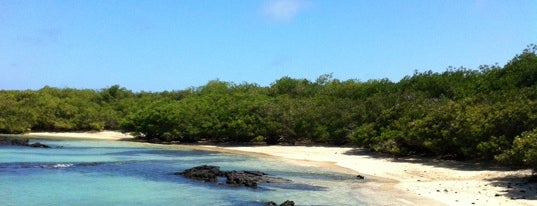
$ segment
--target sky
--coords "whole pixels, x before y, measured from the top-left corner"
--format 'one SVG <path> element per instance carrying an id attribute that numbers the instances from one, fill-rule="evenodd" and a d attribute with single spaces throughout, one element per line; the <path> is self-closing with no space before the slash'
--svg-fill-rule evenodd
<path id="1" fill-rule="evenodd" d="M 340 80 L 356 79 L 362 81 L 385 78 L 396 82 L 415 71 L 427 71 L 444 72 L 449 66 L 476 69 L 481 65 L 504 65 L 530 44 L 537 44 L 537 0 L 348 0 L 103 0 L 0 0 L 0 90 L 40 89 L 45 86 L 64 88 L 102 89 L 116 84 L 134 91 L 150 91 L 181 90 L 205 85 L 208 81 L 217 80 L 239 84 L 245 82 L 268 86 L 282 77 L 305 78 L 313 81 L 322 74 L 330 74 Z"/>

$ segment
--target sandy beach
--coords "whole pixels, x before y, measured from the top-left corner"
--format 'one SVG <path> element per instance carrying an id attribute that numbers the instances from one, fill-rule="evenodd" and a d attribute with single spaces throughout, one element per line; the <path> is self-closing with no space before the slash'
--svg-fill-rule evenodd
<path id="1" fill-rule="evenodd" d="M 246 146 L 234 147 L 212 146 L 194 146 L 172 145 L 172 146 L 255 155 L 281 159 L 281 160 L 312 167 L 323 167 L 346 173 L 365 176 L 366 180 L 365 187 L 359 189 L 362 194 L 368 197 L 374 197 L 366 203 L 373 205 L 537 205 L 537 184 L 528 184 L 526 177 L 531 174 L 531 170 L 513 170 L 481 163 L 474 163 L 439 160 L 423 158 L 394 158 L 389 156 L 368 152 L 362 149 L 339 147 L 274 146 Z M 51 137 L 108 140 L 119 140 L 133 137 L 126 134 L 110 131 L 101 132 L 65 133 L 31 133 L 27 136 L 42 137 Z"/>
<path id="2" fill-rule="evenodd" d="M 537 184 L 528 184 L 525 178 L 531 174 L 531 170 L 509 170 L 500 167 L 484 165 L 479 163 L 466 163 L 454 161 L 445 161 L 421 158 L 394 158 L 387 156 L 368 152 L 362 149 L 333 147 L 278 146 L 257 146 L 255 147 L 226 147 L 222 149 L 265 154 L 291 160 L 296 160 L 305 165 L 310 161 L 312 166 L 324 166 L 315 163 L 321 162 L 338 166 L 347 170 L 340 170 L 346 172 L 352 171 L 367 178 L 372 177 L 374 183 L 366 183 L 372 186 L 364 190 L 364 194 L 373 196 L 377 199 L 380 190 L 388 190 L 380 195 L 390 198 L 386 203 L 374 202 L 370 204 L 381 205 L 429 205 L 434 204 L 443 205 L 537 205 Z M 427 198 L 435 202 L 425 202 Z"/>
<path id="3" fill-rule="evenodd" d="M 35 137 L 54 138 L 68 138 L 85 139 L 108 140 L 118 140 L 134 138 L 131 135 L 119 132 L 113 131 L 101 131 L 97 132 L 32 132 L 24 135 L 29 136 Z"/>

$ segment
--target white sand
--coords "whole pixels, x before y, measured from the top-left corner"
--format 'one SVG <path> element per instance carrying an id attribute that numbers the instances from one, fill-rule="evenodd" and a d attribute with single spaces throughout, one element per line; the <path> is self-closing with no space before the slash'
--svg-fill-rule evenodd
<path id="1" fill-rule="evenodd" d="M 119 132 L 113 131 L 101 131 L 99 132 L 32 132 L 25 135 L 30 136 L 38 137 L 53 138 L 64 138 L 85 139 L 109 140 L 118 140 L 134 138 L 131 135 Z"/>
<path id="2" fill-rule="evenodd" d="M 431 159 L 397 159 L 370 153 L 360 149 L 331 147 L 279 146 L 259 146 L 255 147 L 220 147 L 221 149 L 264 154 L 299 161 L 314 166 L 326 166 L 326 164 L 315 164 L 320 162 L 331 163 L 359 174 L 372 178 L 369 189 L 364 189 L 362 193 L 378 198 L 370 204 L 387 205 L 422 205 L 426 204 L 467 205 L 537 205 L 537 189 L 535 184 L 526 184 L 524 177 L 531 174 L 530 170 L 509 171 L 502 168 L 494 168 L 476 163 L 464 163 L 453 161 L 439 161 Z M 382 203 L 378 203 L 379 194 L 392 199 Z M 434 202 L 426 202 L 427 198 Z M 506 186 L 511 181 L 511 186 Z"/>

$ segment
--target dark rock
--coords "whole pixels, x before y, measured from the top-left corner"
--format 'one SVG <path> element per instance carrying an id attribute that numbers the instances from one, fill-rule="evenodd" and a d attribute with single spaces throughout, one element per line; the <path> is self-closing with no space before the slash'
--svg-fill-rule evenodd
<path id="1" fill-rule="evenodd" d="M 294 201 L 287 200 L 281 204 L 279 205 L 282 206 L 294 206 L 295 205 Z"/>
<path id="2" fill-rule="evenodd" d="M 244 171 L 244 173 L 245 173 L 256 176 L 261 176 L 268 175 L 268 174 L 258 171 Z"/>
<path id="3" fill-rule="evenodd" d="M 271 206 L 278 206 L 277 203 L 273 202 L 274 201 L 270 201 L 268 202 L 264 205 Z"/>
<path id="4" fill-rule="evenodd" d="M 268 176 L 268 174 L 258 171 L 221 171 L 218 166 L 203 165 L 188 169 L 182 172 L 176 173 L 174 175 L 181 175 L 187 178 L 199 180 L 206 182 L 218 182 L 218 177 L 226 177 L 226 184 L 230 186 L 244 186 L 252 188 L 256 188 L 258 183 L 279 183 L 288 182 L 290 181 L 281 178 L 273 177 Z"/>
<path id="5" fill-rule="evenodd" d="M 223 176 L 223 173 L 218 166 L 217 166 L 201 165 L 203 166 L 199 166 L 192 168 L 188 169 L 182 172 L 176 173 L 175 174 L 177 175 L 181 175 L 188 178 L 199 180 L 201 180 L 205 182 L 217 182 L 217 177 L 219 176 Z"/>
<path id="6" fill-rule="evenodd" d="M 42 148 L 50 148 L 50 146 L 37 142 L 29 145 L 27 145 L 31 147 Z"/>
<path id="7" fill-rule="evenodd" d="M 286 201 L 279 205 L 280 206 L 293 206 L 295 205 L 293 201 L 287 200 Z M 265 204 L 268 206 L 278 206 L 278 204 L 272 201 L 270 201 Z"/>
<path id="8" fill-rule="evenodd" d="M 22 146 L 34 147 L 39 148 L 50 148 L 50 146 L 37 142 L 32 144 L 29 144 L 29 139 L 23 138 L 16 138 L 0 136 L 0 145 Z"/>
<path id="9" fill-rule="evenodd" d="M 268 176 L 268 174 L 258 171 L 227 171 L 229 172 L 225 172 L 224 176 L 226 177 L 226 184 L 233 186 L 245 186 L 255 188 L 257 187 L 257 183 L 280 183 L 289 182 L 289 180 L 286 180 L 281 178 Z"/>
<path id="10" fill-rule="evenodd" d="M 365 177 L 361 175 L 357 175 L 356 177 L 357 179 L 364 180 L 365 178 Z"/>
<path id="11" fill-rule="evenodd" d="M 257 186 L 257 182 L 260 181 L 262 176 L 259 176 L 255 174 L 246 173 L 246 172 L 231 171 L 225 173 L 226 180 L 226 184 L 230 185 L 231 186 L 244 186 L 254 188 L 258 187 Z"/>
<path id="12" fill-rule="evenodd" d="M 28 146 L 29 144 L 29 139 L 19 138 L 1 137 L 0 138 L 0 145 L 5 145 L 22 146 Z"/>

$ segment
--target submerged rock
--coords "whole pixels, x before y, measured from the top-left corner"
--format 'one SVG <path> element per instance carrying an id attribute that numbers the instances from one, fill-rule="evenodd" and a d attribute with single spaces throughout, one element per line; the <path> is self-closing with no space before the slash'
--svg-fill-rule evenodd
<path id="1" fill-rule="evenodd" d="M 283 203 L 279 205 L 281 206 L 294 206 L 295 205 L 294 201 L 287 200 Z"/>
<path id="2" fill-rule="evenodd" d="M 6 137 L 0 136 L 0 145 L 4 145 L 21 146 L 27 146 L 29 145 L 29 141 L 28 139 L 20 138 L 16 138 Z"/>
<path id="3" fill-rule="evenodd" d="M 205 165 L 194 167 L 186 170 L 182 172 L 174 173 L 176 175 L 181 175 L 187 178 L 199 180 L 206 182 L 211 182 L 215 183 L 219 181 L 217 177 L 226 177 L 226 184 L 230 186 L 244 186 L 252 188 L 256 188 L 258 183 L 275 183 L 288 182 L 290 181 L 281 178 L 273 177 L 268 176 L 268 174 L 258 171 L 221 171 L 219 166 Z"/>
<path id="4" fill-rule="evenodd" d="M 272 201 L 268 201 L 270 202 L 266 202 L 265 205 L 270 206 L 277 206 L 277 203 L 276 203 Z"/>
<path id="5" fill-rule="evenodd" d="M 50 148 L 50 146 L 37 142 L 35 143 L 27 145 L 31 147 L 42 148 Z"/>
<path id="6" fill-rule="evenodd" d="M 286 200 L 286 201 L 279 205 L 280 206 L 292 206 L 296 205 L 294 203 L 294 201 Z M 270 201 L 265 204 L 268 206 L 278 206 L 278 204 L 272 201 Z"/>
<path id="7" fill-rule="evenodd" d="M 236 171 L 225 172 L 226 182 L 226 184 L 234 186 L 243 186 L 255 188 L 257 187 L 257 182 L 261 180 L 263 176 L 261 175 L 253 174 L 244 172 Z"/>
<path id="8" fill-rule="evenodd" d="M 29 144 L 29 139 L 23 138 L 14 138 L 10 137 L 0 136 L 0 145 L 20 146 L 24 146 L 40 148 L 50 148 L 50 146 L 37 142 L 35 143 Z"/>

